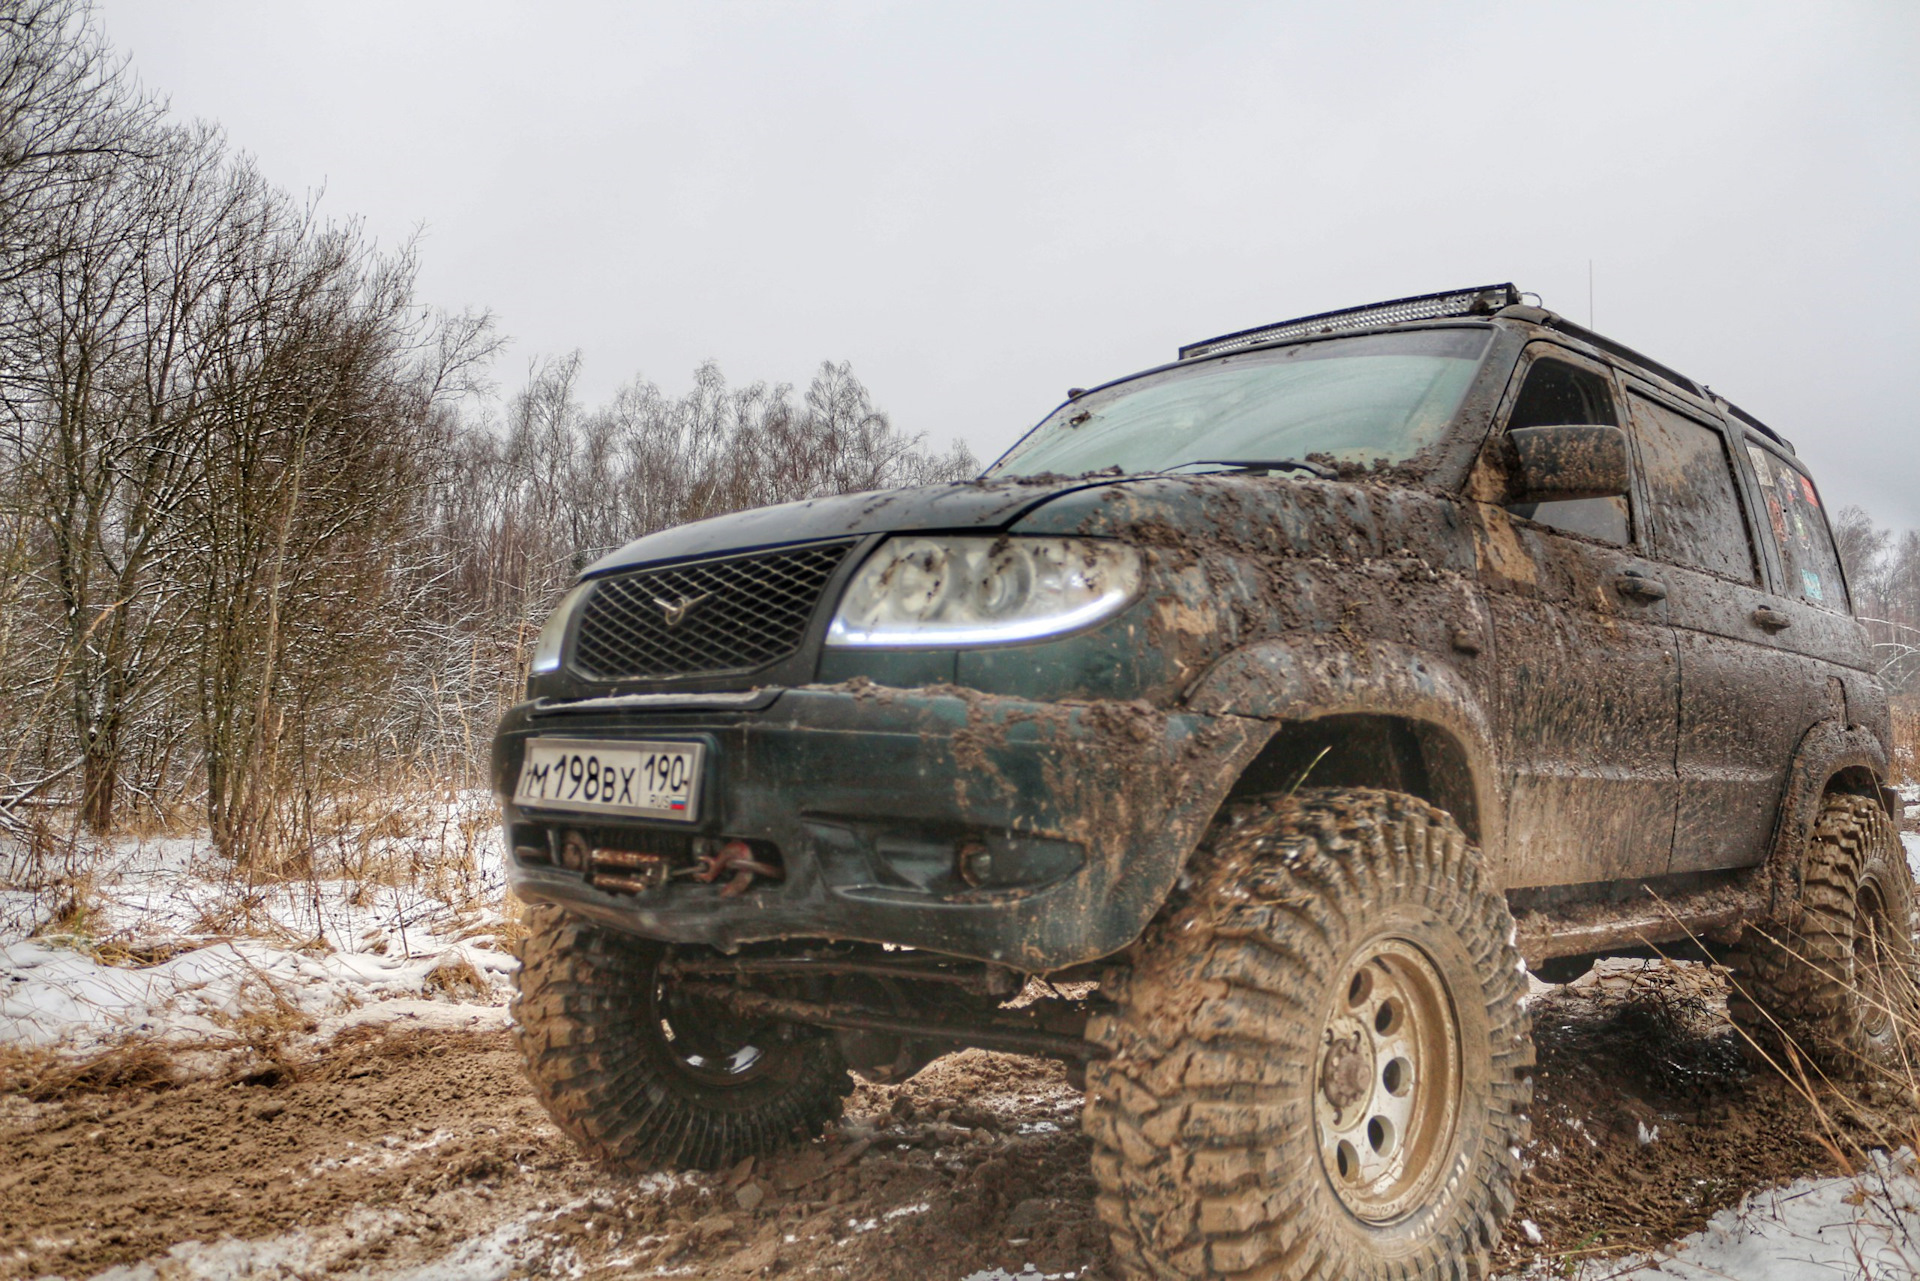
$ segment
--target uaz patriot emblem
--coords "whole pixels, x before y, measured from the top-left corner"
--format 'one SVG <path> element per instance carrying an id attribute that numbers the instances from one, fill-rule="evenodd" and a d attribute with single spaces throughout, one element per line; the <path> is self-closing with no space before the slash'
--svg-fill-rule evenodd
<path id="1" fill-rule="evenodd" d="M 652 598 L 654 603 L 662 610 L 667 627 L 676 627 L 686 618 L 691 611 L 710 597 L 711 593 L 670 602 L 657 597 Z"/>

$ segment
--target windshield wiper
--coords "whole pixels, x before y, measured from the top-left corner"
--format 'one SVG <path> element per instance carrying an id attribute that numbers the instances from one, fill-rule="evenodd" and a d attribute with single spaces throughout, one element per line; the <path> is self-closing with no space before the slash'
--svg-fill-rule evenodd
<path id="1" fill-rule="evenodd" d="M 1297 471 L 1309 473 L 1317 478 L 1327 480 L 1336 479 L 1338 474 L 1334 469 L 1323 464 L 1303 460 L 1284 459 L 1280 460 L 1192 460 L 1164 470 L 1161 474 L 1171 473 L 1185 467 L 1206 466 L 1232 468 L 1250 472 L 1262 473 L 1272 471 Z"/>

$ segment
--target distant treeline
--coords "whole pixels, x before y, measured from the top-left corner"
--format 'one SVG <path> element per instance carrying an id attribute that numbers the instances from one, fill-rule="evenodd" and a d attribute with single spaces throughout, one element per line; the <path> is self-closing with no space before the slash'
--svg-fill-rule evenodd
<path id="1" fill-rule="evenodd" d="M 1865 622 L 1878 669 L 1895 695 L 1920 696 L 1920 531 L 1898 532 L 1877 526 L 1868 513 L 1856 505 L 1841 509 L 1833 523 L 1837 547 L 1846 570 L 1855 611 Z"/>
<path id="2" fill-rule="evenodd" d="M 565 583 L 589 557 L 656 528 L 752 505 L 834 492 L 964 477 L 978 468 L 963 446 L 941 457 L 893 429 L 846 364 L 824 364 L 803 393 L 759 382 L 733 389 L 710 363 L 679 398 L 637 379 L 596 409 L 577 400 L 577 356 L 537 365 L 521 391 L 501 399 L 482 376 L 501 343 L 490 314 L 435 314 L 416 303 L 412 246 L 380 251 L 357 224 L 330 222 L 274 186 L 213 127 L 178 123 L 116 60 L 85 0 L 0 0 L 0 829 L 45 840 L 54 811 L 104 833 L 135 815 L 203 810 L 220 850 L 239 861 L 295 852 L 321 807 L 403 770 L 469 778 L 499 709 L 518 687 L 531 634 Z"/>

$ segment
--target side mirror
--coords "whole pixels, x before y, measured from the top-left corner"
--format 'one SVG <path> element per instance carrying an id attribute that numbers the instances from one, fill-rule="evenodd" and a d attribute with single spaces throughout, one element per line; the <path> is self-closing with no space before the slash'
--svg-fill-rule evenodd
<path id="1" fill-rule="evenodd" d="M 1618 427 L 1601 425 L 1566 425 L 1519 428 L 1507 432 L 1513 459 L 1509 501 L 1516 504 L 1613 497 L 1628 493 L 1630 485 L 1626 434 Z"/>

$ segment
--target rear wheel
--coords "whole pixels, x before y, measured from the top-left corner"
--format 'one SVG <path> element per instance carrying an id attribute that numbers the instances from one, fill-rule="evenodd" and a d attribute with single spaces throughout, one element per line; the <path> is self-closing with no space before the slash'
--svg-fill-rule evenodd
<path id="1" fill-rule="evenodd" d="M 1788 1045 L 1831 1075 L 1858 1076 L 1904 1067 L 1917 1022 L 1912 874 L 1890 817 L 1876 800 L 1836 792 L 1825 797 L 1804 857 L 1801 899 L 1793 919 L 1750 926 L 1731 960 L 1734 976 L 1729 1012 L 1762 1051 L 1777 1060 Z"/>
<path id="2" fill-rule="evenodd" d="M 853 1084 L 831 1039 L 805 1029 L 739 1021 L 708 1002 L 688 997 L 660 974 L 665 947 L 544 908 L 536 910 L 533 931 L 523 945 L 513 1008 L 516 1040 L 530 1081 L 553 1120 L 591 1156 L 620 1169 L 671 1167 L 714 1169 L 817 1133 L 837 1115 Z"/>
<path id="3" fill-rule="evenodd" d="M 1116 1014 L 1096 1019 L 1088 1032 L 1112 1054 L 1089 1068 L 1085 1127 L 1094 1140 L 1100 1208 L 1123 1268 L 1136 1277 L 1437 1278 L 1484 1272 L 1502 1220 L 1511 1208 L 1519 1148 L 1526 1136 L 1533 1059 L 1522 969 L 1503 896 L 1483 884 L 1477 852 L 1445 813 L 1399 793 L 1325 789 L 1250 804 L 1223 820 L 1196 861 L 1191 891 L 1141 942 L 1133 971 L 1119 987 Z"/>

